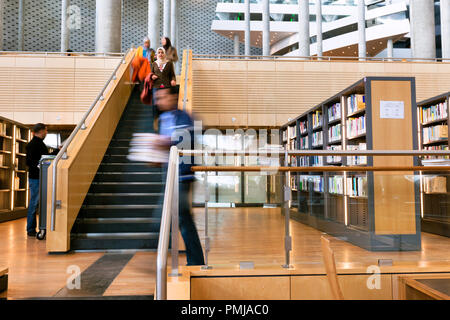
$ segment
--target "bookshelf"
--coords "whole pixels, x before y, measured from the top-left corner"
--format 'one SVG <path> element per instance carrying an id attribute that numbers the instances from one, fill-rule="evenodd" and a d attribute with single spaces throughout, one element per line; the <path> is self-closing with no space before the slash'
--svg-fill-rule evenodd
<path id="1" fill-rule="evenodd" d="M 428 171 L 420 174 L 421 179 L 420 193 L 421 191 L 421 226 L 423 231 L 440 235 L 450 237 L 450 177 L 448 172 L 432 172 Z M 419 145 L 421 150 L 449 150 L 449 131 L 448 127 L 449 121 L 449 112 L 450 92 L 448 92 L 418 103 L 417 105 L 418 117 L 418 133 Z M 424 157 L 420 160 L 426 160 L 433 157 Z"/>
<path id="2" fill-rule="evenodd" d="M 287 150 L 296 150 L 298 144 L 299 130 L 296 119 L 295 119 L 290 122 L 281 128 L 281 135 L 282 139 L 281 144 L 284 150 L 287 146 Z M 289 183 L 289 187 L 291 188 L 292 195 L 290 204 L 290 208 L 298 208 L 298 197 L 297 195 L 299 191 L 298 180 L 298 175 L 295 173 L 291 173 L 287 172 L 287 179 Z M 288 166 L 299 166 L 298 161 L 299 157 L 289 156 L 288 161 Z"/>
<path id="3" fill-rule="evenodd" d="M 292 213 L 292 218 L 332 235 L 343 238 L 356 245 L 372 251 L 420 250 L 420 184 L 404 178 L 412 176 L 412 172 L 330 172 L 299 173 L 299 190 L 306 189 L 298 193 L 299 211 Z M 366 77 L 298 117 L 296 121 L 298 126 L 301 119 L 308 119 L 309 150 L 412 150 L 418 148 L 418 141 L 415 132 L 417 117 L 415 97 L 415 79 L 400 77 Z M 352 157 L 327 156 L 323 157 L 310 157 L 308 166 L 340 167 L 345 166 L 390 166 L 401 165 L 410 166 L 417 164 L 417 160 L 410 157 Z M 402 102 L 403 112 L 400 118 L 395 114 L 390 113 L 391 102 Z"/>
<path id="4" fill-rule="evenodd" d="M 0 141 L 1 145 L 0 156 L 0 222 L 11 220 L 26 216 L 27 212 L 29 192 L 28 179 L 28 173 L 26 163 L 26 144 L 31 140 L 31 132 L 29 128 L 22 124 L 0 117 Z"/>

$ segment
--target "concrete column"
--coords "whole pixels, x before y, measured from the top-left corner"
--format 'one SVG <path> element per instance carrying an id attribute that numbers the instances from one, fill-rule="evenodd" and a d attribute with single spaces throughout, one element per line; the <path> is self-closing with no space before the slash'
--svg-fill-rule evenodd
<path id="1" fill-rule="evenodd" d="M 171 23 L 170 24 L 171 10 L 171 0 L 164 0 L 163 17 L 164 15 L 163 28 L 163 37 L 170 37 L 171 35 L 170 29 Z"/>
<path id="2" fill-rule="evenodd" d="M 251 29 L 250 10 L 250 0 L 245 0 L 245 13 L 244 11 L 245 17 L 245 55 L 250 57 L 251 53 Z"/>
<path id="3" fill-rule="evenodd" d="M 18 51 L 24 51 L 24 0 L 19 0 L 18 17 Z"/>
<path id="4" fill-rule="evenodd" d="M 412 38 L 414 49 L 414 58 L 430 58 L 432 59 L 436 58 L 436 49 L 435 30 L 434 1 L 410 0 L 412 4 L 411 13 L 411 22 L 413 25 L 413 38 Z"/>
<path id="5" fill-rule="evenodd" d="M 239 34 L 234 34 L 234 55 L 236 56 L 240 55 L 240 47 Z"/>
<path id="6" fill-rule="evenodd" d="M 148 36 L 150 40 L 150 47 L 154 49 L 155 50 L 159 47 L 160 37 L 160 19 L 159 0 L 148 0 Z"/>
<path id="7" fill-rule="evenodd" d="M 316 16 L 317 44 L 317 56 L 323 56 L 323 44 L 322 25 L 322 0 L 316 0 Z"/>
<path id="8" fill-rule="evenodd" d="M 122 5 L 121 0 L 96 0 L 96 52 L 103 53 L 112 53 L 121 52 L 121 15 Z"/>
<path id="9" fill-rule="evenodd" d="M 0 1 L 0 51 L 3 51 L 3 1 Z"/>
<path id="10" fill-rule="evenodd" d="M 299 55 L 305 57 L 310 57 L 310 24 L 309 20 L 310 16 L 309 9 L 309 0 L 299 0 L 298 3 L 299 15 L 298 13 L 299 19 Z"/>
<path id="11" fill-rule="evenodd" d="M 70 5 L 70 0 L 62 0 L 61 19 L 61 52 L 65 52 L 69 49 L 70 31 L 68 27 L 68 9 Z"/>
<path id="12" fill-rule="evenodd" d="M 365 59 L 367 55 L 366 42 L 366 31 L 365 12 L 366 8 L 364 0 L 358 0 L 358 16 L 357 14 L 358 20 L 358 55 L 361 61 Z"/>
<path id="13" fill-rule="evenodd" d="M 393 57 L 393 40 L 391 39 L 390 38 L 387 42 L 387 56 L 389 59 L 391 61 Z"/>
<path id="14" fill-rule="evenodd" d="M 176 38 L 176 30 L 178 22 L 177 18 L 177 14 L 178 8 L 177 0 L 171 0 L 171 21 L 170 19 L 171 24 L 170 31 L 171 29 L 170 35 L 170 39 L 172 43 L 172 46 L 177 47 Z"/>
<path id="15" fill-rule="evenodd" d="M 263 52 L 263 56 L 270 56 L 270 4 L 269 0 L 262 0 L 262 7 L 263 27 L 262 38 Z"/>
<path id="16" fill-rule="evenodd" d="M 442 55 L 443 59 L 450 59 L 450 0 L 440 0 L 441 22 L 441 28 L 442 50 Z"/>

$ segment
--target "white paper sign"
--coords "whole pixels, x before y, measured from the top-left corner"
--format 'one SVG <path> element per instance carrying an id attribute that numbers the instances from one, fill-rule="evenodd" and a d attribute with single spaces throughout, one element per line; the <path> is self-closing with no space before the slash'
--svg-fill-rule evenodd
<path id="1" fill-rule="evenodd" d="M 404 119 L 404 102 L 402 101 L 380 101 L 380 118 L 383 119 Z"/>

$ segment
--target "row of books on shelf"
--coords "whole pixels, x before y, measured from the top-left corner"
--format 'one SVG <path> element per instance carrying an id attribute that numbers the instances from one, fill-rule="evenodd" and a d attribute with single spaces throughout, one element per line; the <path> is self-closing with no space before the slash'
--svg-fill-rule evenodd
<path id="1" fill-rule="evenodd" d="M 288 143 L 288 150 L 296 150 L 296 140 L 290 140 Z"/>
<path id="2" fill-rule="evenodd" d="M 307 120 L 303 121 L 301 121 L 299 122 L 299 126 L 300 134 L 304 134 L 307 133 L 308 129 Z"/>
<path id="3" fill-rule="evenodd" d="M 349 118 L 347 124 L 347 137 L 350 138 L 365 134 L 366 132 L 366 118 L 365 116 L 362 116 L 354 118 Z"/>
<path id="4" fill-rule="evenodd" d="M 367 197 L 367 177 L 365 176 L 354 176 L 352 177 L 348 177 L 347 180 L 347 192 L 349 196 L 358 197 Z"/>
<path id="5" fill-rule="evenodd" d="M 328 129 L 328 138 L 329 142 L 333 142 L 340 141 L 342 137 L 342 128 L 341 124 L 336 124 L 338 125 L 333 126 Z"/>
<path id="6" fill-rule="evenodd" d="M 423 150 L 429 150 L 444 151 L 448 151 L 449 149 L 448 143 L 444 145 L 440 145 L 424 146 Z M 450 157 L 448 156 L 441 157 L 429 156 L 424 156 L 424 159 L 430 159 L 437 158 L 446 159 L 450 159 Z"/>
<path id="7" fill-rule="evenodd" d="M 422 133 L 423 131 L 423 143 L 425 144 L 437 141 L 444 140 L 448 138 L 448 125 L 437 125 L 435 126 L 427 127 L 423 128 Z"/>
<path id="8" fill-rule="evenodd" d="M 297 135 L 296 130 L 296 126 L 289 126 L 287 130 L 288 131 L 288 135 L 290 139 L 295 138 L 296 138 Z"/>
<path id="9" fill-rule="evenodd" d="M 288 133 L 288 131 L 287 130 L 283 130 L 282 133 L 282 139 L 283 141 L 287 141 Z"/>
<path id="10" fill-rule="evenodd" d="M 321 111 L 320 110 L 316 110 L 312 115 L 312 119 L 313 129 L 320 127 L 323 125 L 323 116 Z"/>
<path id="11" fill-rule="evenodd" d="M 300 148 L 301 150 L 308 149 L 309 147 L 309 137 L 307 136 L 303 136 L 305 137 L 300 137 L 299 140 Z"/>
<path id="12" fill-rule="evenodd" d="M 290 185 L 289 185 L 290 187 L 293 191 L 298 190 L 297 177 L 295 176 L 291 176 L 290 179 Z"/>
<path id="13" fill-rule="evenodd" d="M 337 103 L 329 107 L 328 108 L 328 120 L 329 122 L 341 119 L 341 104 L 339 103 Z"/>
<path id="14" fill-rule="evenodd" d="M 365 101 L 365 95 L 359 94 L 355 94 L 348 97 L 347 98 L 348 114 L 351 114 L 357 112 L 357 111 L 365 109 L 366 106 Z"/>
<path id="15" fill-rule="evenodd" d="M 330 164 L 337 164 L 341 162 L 342 161 L 342 157 L 340 156 L 327 156 L 327 163 Z M 340 145 L 335 145 L 331 146 L 327 146 L 327 150 L 331 150 L 338 151 L 342 150 L 342 146 Z"/>
<path id="16" fill-rule="evenodd" d="M 309 178 L 311 177 L 302 175 L 299 178 L 299 183 L 298 188 L 299 186 L 298 190 L 303 191 L 308 191 L 309 189 Z"/>
<path id="17" fill-rule="evenodd" d="M 302 157 L 298 157 L 298 162 L 299 166 L 303 166 L 306 167 L 310 166 L 310 157 L 308 156 L 304 156 Z"/>
<path id="18" fill-rule="evenodd" d="M 312 179 L 313 189 L 316 192 L 324 192 L 324 178 L 321 176 L 312 176 L 311 181 Z"/>
<path id="19" fill-rule="evenodd" d="M 434 105 L 425 107 L 421 107 L 419 113 L 420 118 L 420 122 L 423 124 L 437 120 L 446 119 L 448 118 L 448 110 L 447 101 Z"/>
<path id="20" fill-rule="evenodd" d="M 343 195 L 344 193 L 344 177 L 342 176 L 334 176 L 328 178 L 328 182 L 329 186 L 328 185 L 329 193 L 334 194 L 338 194 Z"/>
<path id="21" fill-rule="evenodd" d="M 321 156 L 312 156 L 312 166 L 323 166 L 323 157 Z"/>
<path id="22" fill-rule="evenodd" d="M 291 166 L 296 167 L 298 166 L 298 157 L 294 156 L 291 156 L 290 162 Z"/>
<path id="23" fill-rule="evenodd" d="M 312 146 L 315 147 L 323 145 L 323 132 L 321 131 L 317 131 L 319 132 L 314 132 L 312 135 Z"/>
<path id="24" fill-rule="evenodd" d="M 7 135 L 7 124 L 5 123 L 0 123 L 0 135 Z"/>
<path id="25" fill-rule="evenodd" d="M 446 194 L 447 192 L 447 177 L 443 176 L 423 176 L 422 183 L 423 188 L 423 192 L 426 194 Z"/>
<path id="26" fill-rule="evenodd" d="M 347 159 L 347 165 L 353 166 L 356 165 L 367 165 L 367 157 L 365 156 L 348 156 Z M 367 144 L 365 143 L 360 143 L 356 145 L 349 145 L 347 146 L 347 150 L 351 150 L 355 151 L 360 150 L 366 150 L 367 148 Z"/>

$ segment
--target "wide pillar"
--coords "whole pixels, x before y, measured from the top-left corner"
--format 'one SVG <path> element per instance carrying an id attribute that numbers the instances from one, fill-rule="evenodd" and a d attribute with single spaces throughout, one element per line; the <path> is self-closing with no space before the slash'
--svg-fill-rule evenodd
<path id="1" fill-rule="evenodd" d="M 299 55 L 303 57 L 310 57 L 310 24 L 309 20 L 310 16 L 309 11 L 309 0 L 298 0 L 299 20 L 299 37 L 298 35 L 299 41 Z"/>
<path id="2" fill-rule="evenodd" d="M 358 13 L 357 17 L 358 21 L 358 55 L 360 59 L 362 59 L 366 58 L 367 54 L 366 41 L 366 24 L 365 13 L 366 9 L 365 2 L 364 0 L 358 0 L 358 9 L 357 7 Z"/>
<path id="3" fill-rule="evenodd" d="M 19 0 L 18 17 L 18 51 L 24 51 L 24 0 Z"/>
<path id="4" fill-rule="evenodd" d="M 432 59 L 436 58 L 435 22 L 434 9 L 434 1 L 415 0 L 411 0 L 411 21 L 413 33 L 412 39 L 413 43 L 412 45 L 414 49 L 414 58 Z"/>
<path id="5" fill-rule="evenodd" d="M 442 51 L 442 55 L 443 59 L 447 59 L 450 60 L 450 0 L 440 0 L 441 22 L 441 31 Z"/>
<path id="6" fill-rule="evenodd" d="M 171 35 L 170 29 L 171 23 L 170 25 L 171 9 L 171 0 L 164 0 L 163 15 L 164 20 L 163 21 L 163 37 L 170 37 Z"/>
<path id="7" fill-rule="evenodd" d="M 393 51 L 393 40 L 391 39 L 390 38 L 387 42 L 387 56 L 390 60 L 392 59 L 394 54 Z"/>
<path id="8" fill-rule="evenodd" d="M 240 41 L 239 34 L 234 34 L 234 55 L 236 56 L 240 55 Z"/>
<path id="9" fill-rule="evenodd" d="M 114 53 L 121 52 L 121 11 L 122 9 L 121 0 L 96 0 L 96 52 L 101 53 Z"/>
<path id="10" fill-rule="evenodd" d="M 316 5 L 315 3 L 316 9 L 316 29 L 317 37 L 316 35 L 317 41 L 317 56 L 319 57 L 323 56 L 323 45 L 322 24 L 322 0 L 316 0 Z"/>
<path id="11" fill-rule="evenodd" d="M 269 0 L 262 0 L 262 9 L 263 27 L 262 38 L 263 52 L 263 56 L 270 56 L 270 4 Z"/>
<path id="12" fill-rule="evenodd" d="M 3 1 L 0 1 L 0 51 L 3 51 Z"/>
<path id="13" fill-rule="evenodd" d="M 250 56 L 251 54 L 251 28 L 250 9 L 250 0 L 245 0 L 245 9 L 244 13 L 245 17 L 245 56 Z"/>
<path id="14" fill-rule="evenodd" d="M 176 40 L 176 30 L 178 22 L 177 18 L 178 6 L 177 0 L 171 0 L 171 16 L 170 20 L 171 24 L 170 31 L 170 39 L 174 47 L 177 47 Z"/>
<path id="15" fill-rule="evenodd" d="M 150 47 L 156 50 L 159 46 L 160 38 L 160 9 L 159 0 L 148 0 L 148 36 L 150 40 Z"/>
<path id="16" fill-rule="evenodd" d="M 70 0 L 62 0 L 61 17 L 61 48 L 60 46 L 61 52 L 65 52 L 69 49 L 70 31 L 68 25 L 68 9 L 70 5 Z"/>

